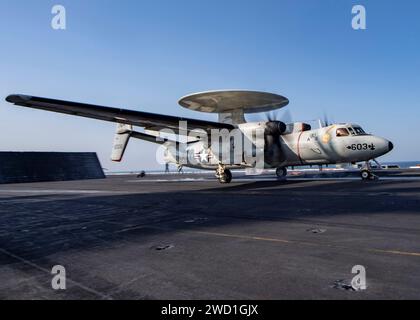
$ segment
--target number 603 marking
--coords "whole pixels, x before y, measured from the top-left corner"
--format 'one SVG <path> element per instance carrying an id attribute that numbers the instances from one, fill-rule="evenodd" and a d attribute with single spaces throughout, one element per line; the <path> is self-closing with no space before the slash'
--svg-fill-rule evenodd
<path id="1" fill-rule="evenodd" d="M 352 144 L 351 146 L 347 147 L 349 149 L 354 151 L 367 150 L 368 150 L 368 144 L 366 143 L 362 143 L 364 144 Z"/>

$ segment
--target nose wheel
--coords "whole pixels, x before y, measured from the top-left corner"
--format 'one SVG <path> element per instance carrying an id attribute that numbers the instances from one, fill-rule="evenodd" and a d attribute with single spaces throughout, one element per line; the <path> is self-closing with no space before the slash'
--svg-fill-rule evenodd
<path id="1" fill-rule="evenodd" d="M 279 178 L 285 178 L 287 175 L 287 168 L 283 167 L 280 167 L 276 169 L 276 176 Z"/>
<path id="2" fill-rule="evenodd" d="M 225 169 L 223 165 L 220 165 L 218 169 L 216 171 L 216 178 L 218 178 L 219 182 L 223 184 L 228 183 L 230 183 L 232 179 L 232 174 L 230 170 L 229 169 Z"/>
<path id="3" fill-rule="evenodd" d="M 360 177 L 361 175 L 362 180 L 370 180 L 372 175 L 371 171 L 370 171 L 366 169 L 362 170 L 360 173 Z"/>

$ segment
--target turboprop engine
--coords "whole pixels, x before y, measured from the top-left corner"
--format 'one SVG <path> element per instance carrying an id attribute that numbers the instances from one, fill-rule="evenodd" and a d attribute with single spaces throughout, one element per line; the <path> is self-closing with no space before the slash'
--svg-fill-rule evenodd
<path id="1" fill-rule="evenodd" d="M 265 123 L 264 140 L 265 143 L 264 148 L 264 162 L 273 166 L 281 163 L 284 159 L 284 155 L 282 151 L 281 142 L 281 135 L 286 131 L 287 127 L 285 123 L 281 121 L 269 121 Z"/>

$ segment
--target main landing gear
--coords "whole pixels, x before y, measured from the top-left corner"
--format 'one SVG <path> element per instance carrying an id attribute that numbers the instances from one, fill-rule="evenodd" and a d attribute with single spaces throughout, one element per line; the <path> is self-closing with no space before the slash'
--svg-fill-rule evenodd
<path id="1" fill-rule="evenodd" d="M 360 173 L 361 179 L 365 181 L 370 180 L 376 180 L 380 179 L 374 174 L 370 165 L 369 161 L 367 161 L 365 166 L 361 169 Z"/>
<path id="2" fill-rule="evenodd" d="M 232 174 L 230 170 L 225 168 L 223 165 L 219 165 L 218 169 L 216 171 L 216 178 L 218 178 L 219 182 L 224 184 L 226 183 L 230 183 L 232 179 Z"/>
<path id="3" fill-rule="evenodd" d="M 283 167 L 280 167 L 276 169 L 276 176 L 279 178 L 286 178 L 287 174 L 287 168 Z"/>

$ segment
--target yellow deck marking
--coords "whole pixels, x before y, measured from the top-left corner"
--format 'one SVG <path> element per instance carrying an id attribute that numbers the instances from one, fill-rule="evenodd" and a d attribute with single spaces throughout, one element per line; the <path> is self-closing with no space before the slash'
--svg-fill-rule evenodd
<path id="1" fill-rule="evenodd" d="M 286 240 L 282 239 L 270 238 L 251 236 L 239 235 L 234 234 L 218 233 L 209 232 L 201 231 L 193 231 L 193 233 L 194 233 L 217 236 L 235 238 L 251 240 L 269 241 L 272 242 L 291 243 L 293 243 L 293 241 Z"/>
<path id="2" fill-rule="evenodd" d="M 370 250 L 370 251 L 382 253 L 387 253 L 391 254 L 400 255 L 417 256 L 420 257 L 420 253 L 414 252 L 407 252 L 395 250 L 388 250 L 372 249 L 374 250 Z"/>
<path id="3" fill-rule="evenodd" d="M 292 244 L 292 243 L 309 246 L 326 246 L 335 248 L 340 249 L 350 249 L 347 247 L 338 245 L 317 243 L 301 241 L 280 239 L 276 238 L 271 238 L 255 236 L 251 236 L 243 235 L 222 233 L 201 231 L 189 231 L 189 232 L 197 234 L 209 235 L 216 236 L 240 239 L 262 241 L 267 241 L 272 242 Z M 386 250 L 366 248 L 361 248 L 361 250 L 378 253 L 383 253 L 397 255 L 413 256 L 420 257 L 420 253 L 416 252 L 408 252 L 396 250 Z"/>

